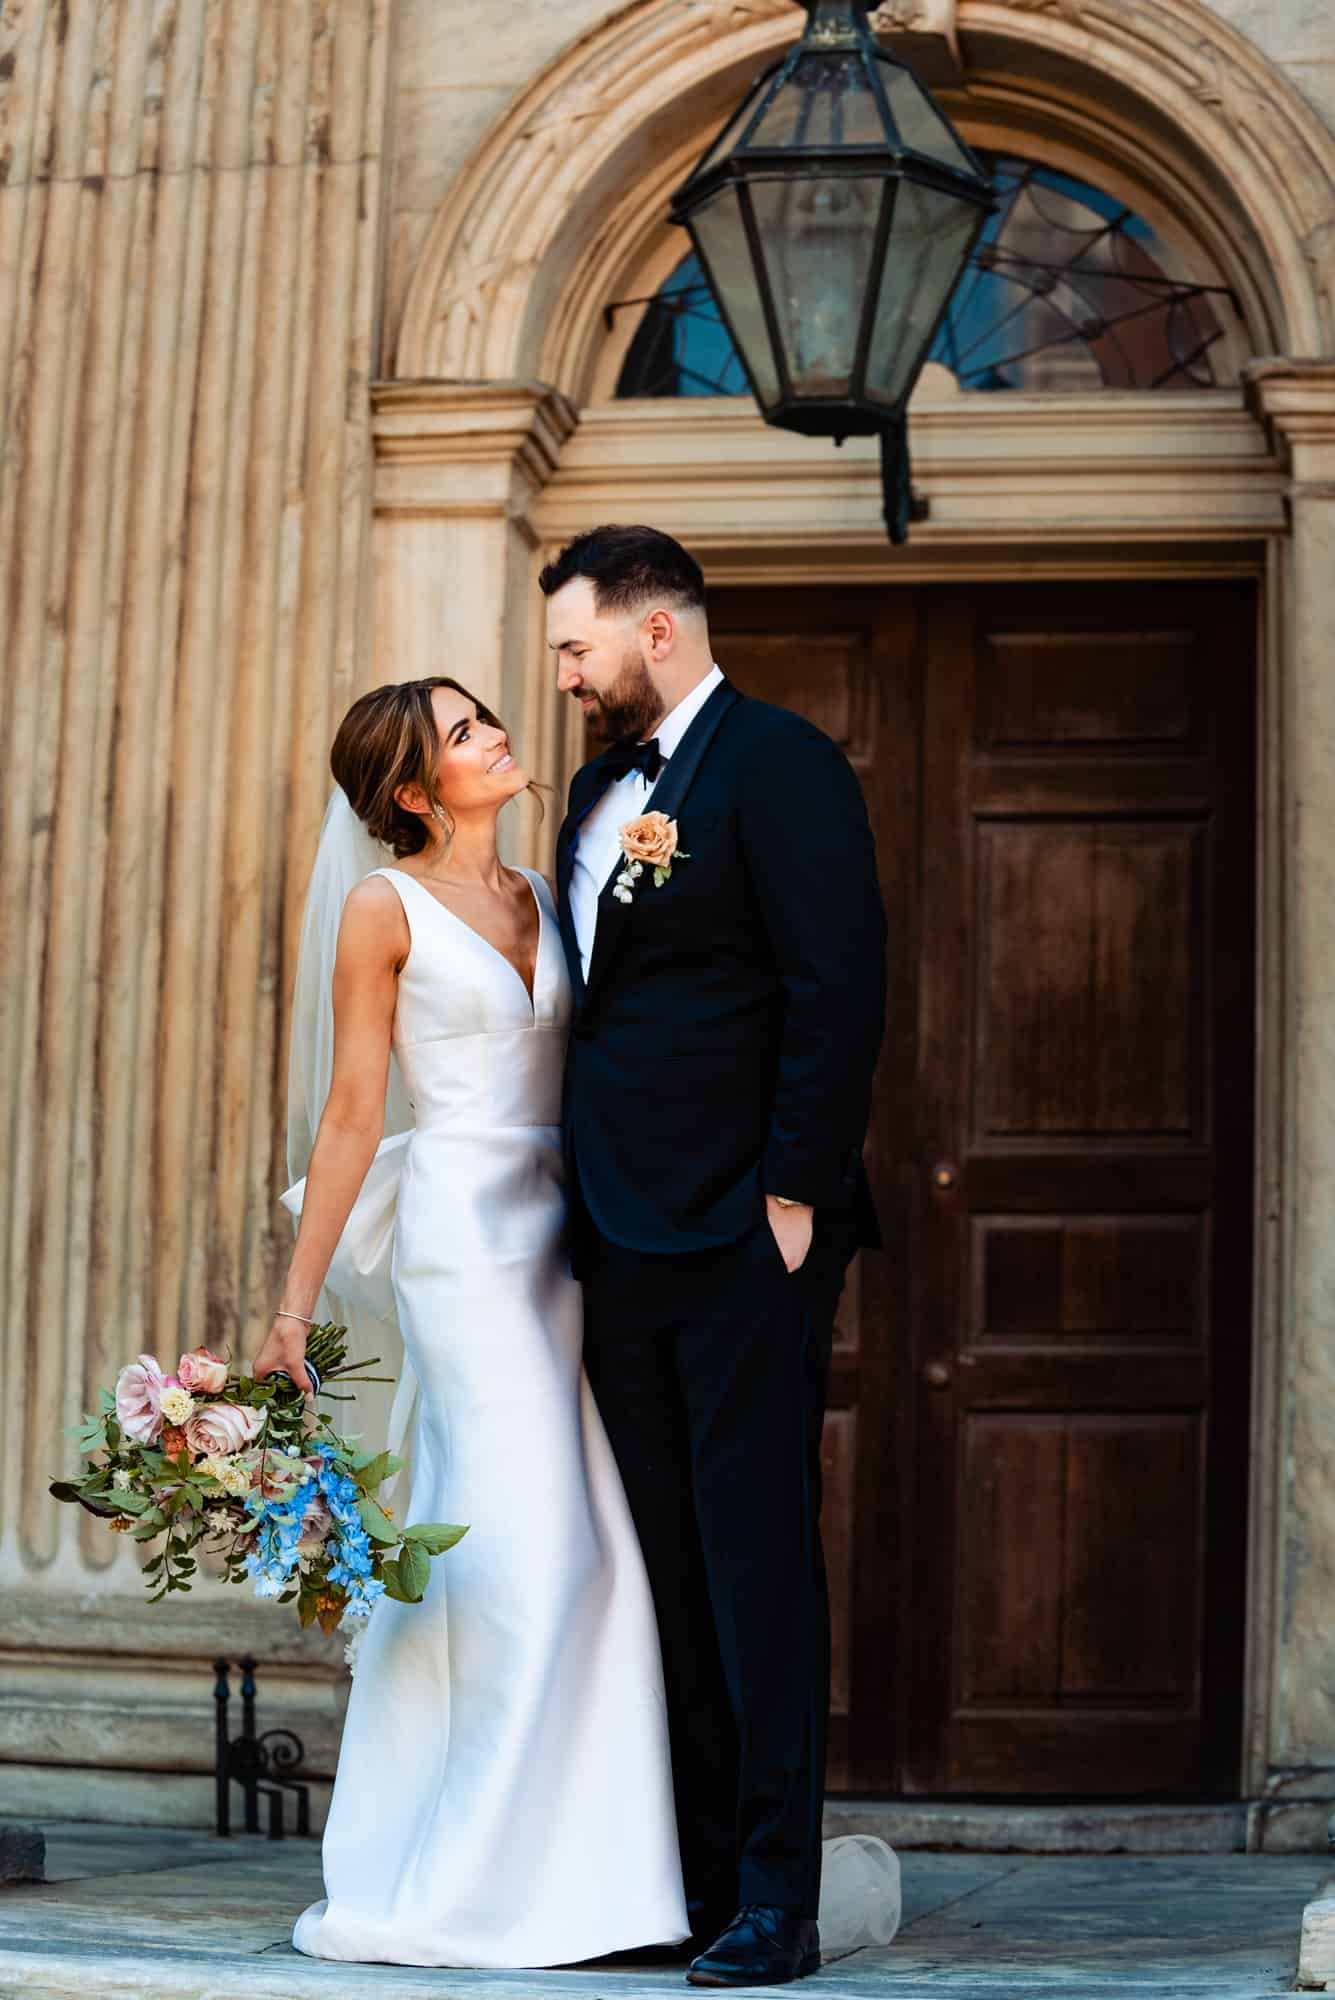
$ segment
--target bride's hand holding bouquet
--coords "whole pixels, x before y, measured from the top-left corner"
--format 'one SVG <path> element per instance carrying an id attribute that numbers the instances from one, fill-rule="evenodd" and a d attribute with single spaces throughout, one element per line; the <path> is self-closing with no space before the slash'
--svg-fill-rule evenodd
<path id="1" fill-rule="evenodd" d="M 253 1374 L 232 1374 L 226 1361 L 202 1346 L 181 1356 L 171 1375 L 148 1353 L 127 1365 L 74 1432 L 89 1466 L 78 1479 L 52 1482 L 51 1493 L 105 1520 L 110 1529 L 161 1544 L 144 1567 L 151 1602 L 192 1587 L 198 1547 L 220 1558 L 226 1582 L 252 1581 L 257 1595 L 295 1603 L 302 1623 L 333 1631 L 345 1617 L 365 1617 L 382 1594 L 406 1603 L 421 1601 L 433 1558 L 454 1545 L 467 1529 L 445 1523 L 417 1523 L 400 1530 L 376 1495 L 402 1463 L 389 1452 L 359 1451 L 358 1440 L 341 1437 L 316 1407 L 316 1399 L 348 1400 L 328 1384 L 379 1380 L 363 1372 L 376 1362 L 348 1363 L 344 1328 L 318 1324 L 273 1355 L 267 1342 Z"/>

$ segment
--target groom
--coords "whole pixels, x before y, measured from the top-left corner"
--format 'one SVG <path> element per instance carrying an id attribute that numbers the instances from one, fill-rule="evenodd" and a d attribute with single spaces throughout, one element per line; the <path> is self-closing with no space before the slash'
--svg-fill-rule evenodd
<path id="1" fill-rule="evenodd" d="M 647 1564 L 661 1631 L 682 1863 L 695 1950 L 687 1979 L 703 1986 L 785 1982 L 815 1969 L 830 1635 L 819 1527 L 821 1430 L 833 1319 L 847 1263 L 857 1245 L 878 1240 L 860 1157 L 883 1018 L 885 925 L 865 804 L 848 762 L 828 738 L 791 712 L 741 696 L 712 661 L 701 569 L 680 543 L 648 527 L 608 526 L 577 536 L 540 575 L 559 684 L 611 745 L 575 775 L 556 853 L 561 926 L 575 994 L 564 1111 L 573 1261 L 586 1290 L 586 1366 L 619 1466 Z"/>

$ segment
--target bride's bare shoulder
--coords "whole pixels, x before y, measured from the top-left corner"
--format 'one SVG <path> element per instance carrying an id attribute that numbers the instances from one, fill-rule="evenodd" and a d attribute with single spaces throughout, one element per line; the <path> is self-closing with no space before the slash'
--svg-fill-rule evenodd
<path id="1" fill-rule="evenodd" d="M 382 873 L 370 874 L 355 885 L 344 902 L 339 937 L 340 949 L 375 954 L 387 947 L 399 954 L 410 941 L 410 932 L 402 900 L 393 884 Z"/>

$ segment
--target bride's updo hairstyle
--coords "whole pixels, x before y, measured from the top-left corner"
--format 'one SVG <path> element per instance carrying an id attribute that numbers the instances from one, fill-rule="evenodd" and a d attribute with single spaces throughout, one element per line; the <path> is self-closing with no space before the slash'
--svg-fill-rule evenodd
<path id="1" fill-rule="evenodd" d="M 423 851 L 429 840 L 421 818 L 403 809 L 394 796 L 403 786 L 415 784 L 447 814 L 447 803 L 439 798 L 438 729 L 431 696 L 436 688 L 449 688 L 475 704 L 480 722 L 503 729 L 498 717 L 469 690 L 450 677 L 441 676 L 383 686 L 360 697 L 344 717 L 333 742 L 330 759 L 333 776 L 369 833 L 401 859 Z"/>

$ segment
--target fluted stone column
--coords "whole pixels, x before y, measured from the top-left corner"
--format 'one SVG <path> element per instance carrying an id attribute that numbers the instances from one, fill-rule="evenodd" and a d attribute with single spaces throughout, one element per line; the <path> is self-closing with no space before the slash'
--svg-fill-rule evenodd
<path id="1" fill-rule="evenodd" d="M 330 724 L 366 672 L 370 465 L 368 383 L 376 307 L 390 0 L 13 0 L 0 13 L 0 706 L 5 780 L 0 792 L 0 1083 L 6 1168 L 1 1244 L 5 1394 L 0 1402 L 0 1578 L 6 1594 L 0 1788 L 21 1807 L 27 1764 L 192 1769 L 208 1761 L 209 1692 L 192 1678 L 219 1640 L 313 1663 L 333 1656 L 228 1595 L 226 1628 L 209 1594 L 144 1613 L 131 1547 L 46 1496 L 46 1481 L 71 1460 L 63 1432 L 126 1357 L 207 1342 L 235 1353 L 263 1318 L 288 1233 L 272 1200 L 282 1181 L 282 1018 L 301 898 L 325 795 Z"/>

